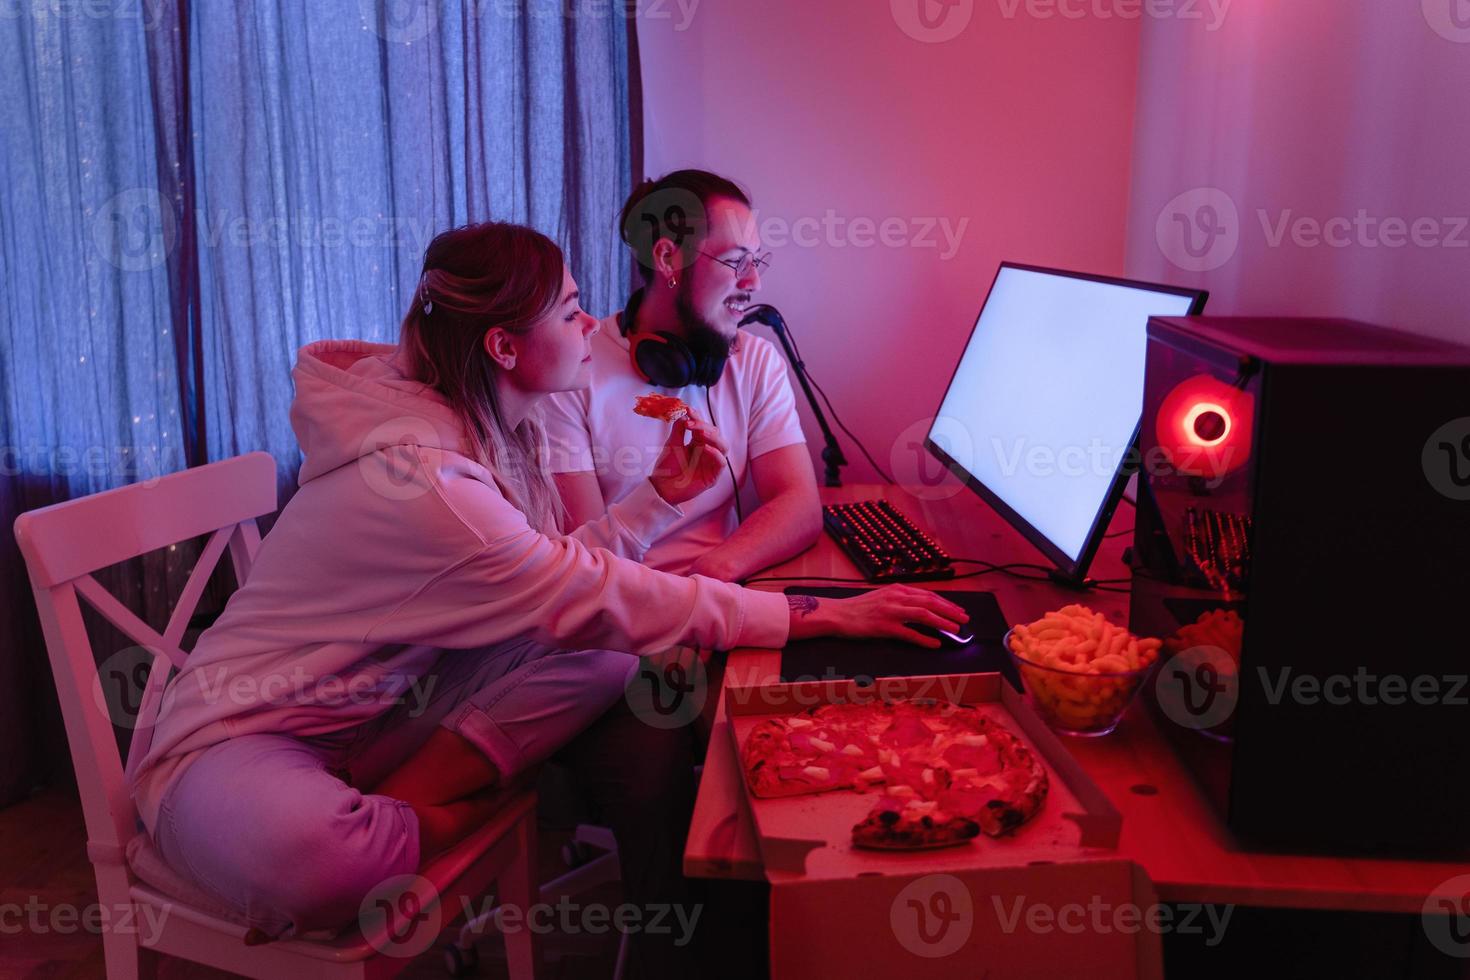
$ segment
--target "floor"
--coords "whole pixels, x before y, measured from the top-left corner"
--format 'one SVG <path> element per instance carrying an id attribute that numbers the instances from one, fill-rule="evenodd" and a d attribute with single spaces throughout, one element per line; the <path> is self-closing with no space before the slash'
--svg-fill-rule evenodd
<path id="1" fill-rule="evenodd" d="M 1403 978 L 1414 980 L 1470 980 L 1470 960 L 1452 960 L 1431 950 L 1416 917 L 1239 909 L 1232 922 L 1230 942 L 1212 949 L 1167 936 L 1163 949 L 1167 975 L 1192 980 L 1235 980 L 1242 976 L 1336 977 L 1340 980 Z M 54 911 L 95 907 L 95 882 L 86 856 L 83 818 L 77 798 L 68 791 L 48 790 L 0 812 L 0 979 L 95 980 L 105 975 L 100 934 L 75 928 L 38 930 L 26 927 L 24 915 L 14 911 L 30 904 Z M 617 933 L 549 936 L 543 942 L 543 976 L 555 980 L 604 980 L 612 976 L 617 950 Z M 766 954 L 759 944 L 762 928 L 725 939 L 722 976 L 756 977 Z M 450 930 L 400 975 L 411 980 L 448 977 L 442 946 L 453 937 Z M 543 882 L 565 871 L 559 851 L 569 832 L 542 827 L 540 862 Z M 219 980 L 233 975 L 174 959 L 165 959 L 157 972 L 160 980 Z M 507 977 L 500 940 L 492 937 L 479 942 L 480 965 L 470 976 L 492 980 Z M 765 920 L 755 893 L 740 892 L 727 898 L 739 912 L 712 910 L 706 921 Z M 621 899 L 615 884 L 589 894 L 585 900 L 615 906 Z M 747 963 L 735 953 L 748 952 Z"/>
<path id="2" fill-rule="evenodd" d="M 105 976 L 101 935 L 81 928 L 63 915 L 86 916 L 97 901 L 94 877 L 84 849 L 86 837 L 80 803 L 71 792 L 52 789 L 0 811 L 0 980 L 96 980 Z M 615 931 L 599 935 L 547 936 L 543 943 L 544 975 L 552 980 L 604 980 L 612 976 L 618 944 Z M 570 836 L 566 831 L 542 828 L 540 855 L 543 882 L 564 871 L 560 856 L 562 843 Z M 157 972 L 160 980 L 214 980 L 235 975 L 174 959 L 164 959 Z M 413 980 L 448 977 L 441 942 L 414 960 L 401 976 Z M 480 966 L 471 976 L 490 979 L 507 977 L 500 940 L 494 936 L 479 942 Z M 616 905 L 619 900 L 616 884 L 589 894 L 586 900 Z M 30 927 L 28 908 L 41 908 L 42 930 Z M 441 937 L 447 943 L 457 931 L 457 923 Z"/>

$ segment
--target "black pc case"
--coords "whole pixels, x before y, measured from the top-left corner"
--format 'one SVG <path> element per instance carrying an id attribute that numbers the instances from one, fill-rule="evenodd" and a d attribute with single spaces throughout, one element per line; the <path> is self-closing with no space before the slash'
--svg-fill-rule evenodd
<path id="1" fill-rule="evenodd" d="M 1155 318 L 1149 324 L 1130 623 L 1136 633 L 1166 638 L 1161 665 L 1145 692 L 1163 728 L 1234 832 L 1259 846 L 1348 853 L 1458 854 L 1470 848 L 1470 787 L 1465 750 L 1470 742 L 1470 363 L 1470 348 L 1356 322 L 1325 319 Z"/>

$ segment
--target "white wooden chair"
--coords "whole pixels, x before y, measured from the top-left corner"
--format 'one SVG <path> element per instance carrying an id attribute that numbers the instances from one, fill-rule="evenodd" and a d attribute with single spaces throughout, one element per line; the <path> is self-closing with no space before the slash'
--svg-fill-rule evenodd
<path id="1" fill-rule="evenodd" d="M 111 980 L 128 980 L 152 973 L 156 961 L 142 954 L 145 948 L 256 978 L 365 978 L 394 976 L 412 961 L 404 952 L 402 926 L 389 915 L 325 939 L 296 938 L 247 947 L 243 941 L 247 929 L 213 898 L 170 870 L 141 829 L 126 785 L 111 716 L 96 694 L 98 668 L 82 616 L 79 598 L 153 655 L 142 702 L 144 712 L 161 697 L 172 668 L 183 666 L 188 656 L 179 645 L 214 567 L 227 547 L 238 582 L 245 582 L 261 540 L 254 518 L 276 510 L 276 466 L 270 454 L 256 452 L 137 484 L 31 511 L 17 517 L 14 530 L 29 571 L 56 683 L 81 796 L 100 903 L 114 915 L 162 924 L 152 935 L 112 928 L 103 933 L 107 974 Z M 527 908 L 540 896 L 535 881 L 535 794 L 516 794 L 496 819 L 424 868 L 410 890 L 417 910 L 446 925 L 492 890 L 501 902 Z M 203 534 L 211 534 L 162 634 L 154 631 L 99 584 L 92 572 Z M 511 976 L 533 978 L 539 958 L 537 936 L 523 928 L 505 935 Z"/>

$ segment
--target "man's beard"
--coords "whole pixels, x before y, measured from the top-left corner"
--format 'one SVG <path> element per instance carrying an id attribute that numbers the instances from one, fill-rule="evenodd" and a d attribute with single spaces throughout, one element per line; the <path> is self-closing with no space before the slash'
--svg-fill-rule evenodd
<path id="1" fill-rule="evenodd" d="M 685 331 L 685 342 L 697 359 L 725 359 L 729 356 L 734 340 L 725 336 L 712 324 L 696 312 L 689 298 L 688 279 L 677 290 L 675 298 L 675 312 Z"/>

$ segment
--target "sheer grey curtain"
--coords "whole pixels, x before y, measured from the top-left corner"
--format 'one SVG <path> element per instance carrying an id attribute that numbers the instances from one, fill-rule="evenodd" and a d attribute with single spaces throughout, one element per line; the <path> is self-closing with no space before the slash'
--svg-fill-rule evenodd
<path id="1" fill-rule="evenodd" d="M 286 494 L 300 457 L 286 418 L 291 394 L 289 370 L 299 345 L 322 338 L 349 337 L 392 343 L 417 281 L 424 249 L 435 232 L 488 217 L 529 224 L 554 237 L 565 247 L 589 309 L 604 313 L 619 306 L 629 273 L 616 228 L 616 211 L 631 185 L 626 20 L 605 3 L 396 0 L 387 4 L 196 4 L 191 26 L 194 145 L 199 200 L 200 328 L 208 456 L 214 459 L 264 447 L 278 458 Z"/>
<path id="2" fill-rule="evenodd" d="M 140 18 L 68 16 L 60 6 L 21 4 L 0 20 L 0 73 L 5 79 L 5 98 L 0 99 L 0 457 L 0 769 L 0 806 L 53 773 L 66 771 L 68 752 L 29 585 L 10 529 L 19 511 L 180 470 L 188 461 L 176 343 L 171 251 L 177 233 L 174 164 L 161 140 L 153 47 L 170 25 Z M 156 624 L 166 616 L 166 583 L 177 579 L 188 562 L 187 550 L 155 554 L 104 579 L 125 603 Z"/>
<path id="3" fill-rule="evenodd" d="M 448 227 L 489 218 L 532 224 L 564 245 L 590 311 L 601 315 L 621 305 L 630 270 L 614 226 L 639 153 L 629 93 L 637 78 L 632 26 L 622 0 L 330 0 L 299 5 L 247 0 L 118 0 L 103 17 L 86 15 L 98 5 L 22 3 L 0 20 L 0 65 L 8 81 L 0 140 L 0 448 L 0 522 L 0 630 L 0 807 L 64 764 L 65 747 L 25 578 L 8 529 L 18 511 L 260 448 L 277 457 L 282 504 L 293 489 L 300 454 L 287 420 L 296 348 L 315 339 L 348 337 L 393 342 L 429 238 Z M 118 571 L 107 584 L 157 624 L 195 552 L 186 547 Z"/>

